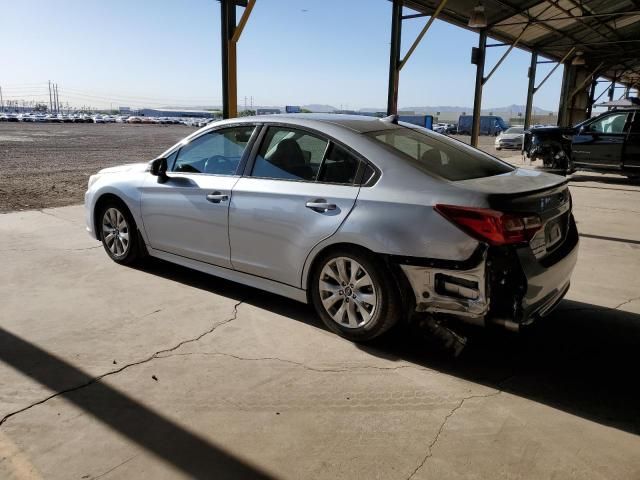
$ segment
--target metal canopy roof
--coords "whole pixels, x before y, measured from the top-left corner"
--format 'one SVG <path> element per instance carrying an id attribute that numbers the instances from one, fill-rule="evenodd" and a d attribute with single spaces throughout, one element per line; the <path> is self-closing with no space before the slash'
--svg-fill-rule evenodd
<path id="1" fill-rule="evenodd" d="M 603 63 L 599 75 L 629 86 L 640 85 L 640 0 L 483 0 L 488 23 L 487 32 L 489 36 L 502 42 L 511 43 L 520 35 L 518 46 L 557 61 L 561 60 L 574 47 L 577 52 L 582 52 L 587 65 L 592 69 Z M 438 17 L 450 23 L 466 28 L 470 17 L 479 0 L 449 0 Z M 405 0 L 404 5 L 423 14 L 432 14 L 441 0 Z"/>

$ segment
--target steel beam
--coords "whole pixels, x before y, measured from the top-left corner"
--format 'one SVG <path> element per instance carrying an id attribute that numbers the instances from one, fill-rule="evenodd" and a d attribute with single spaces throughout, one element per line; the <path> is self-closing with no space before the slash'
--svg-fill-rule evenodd
<path id="1" fill-rule="evenodd" d="M 398 97 L 400 53 L 401 43 L 402 12 L 403 6 L 403 0 L 393 0 L 392 11 L 390 54 L 389 75 L 388 92 L 387 115 L 396 115 L 398 110 Z"/>
<path id="2" fill-rule="evenodd" d="M 640 14 L 639 10 L 633 10 L 633 11 L 605 13 L 576 16 L 571 15 L 567 16 L 558 16 L 545 19 L 538 19 L 523 21 L 518 21 L 506 23 L 495 23 L 491 25 L 501 27 L 522 25 L 527 24 L 537 24 L 549 22 L 572 20 L 587 20 L 592 18 L 594 19 L 602 17 L 617 17 L 630 16 Z"/>
<path id="3" fill-rule="evenodd" d="M 530 128 L 533 105 L 533 101 L 535 90 L 535 80 L 538 61 L 537 62 L 538 56 L 537 52 L 531 52 L 531 61 L 530 66 L 528 72 L 528 79 L 529 77 L 528 85 L 526 107 L 525 111 L 524 128 L 526 129 Z"/>
<path id="4" fill-rule="evenodd" d="M 570 50 L 565 55 L 552 69 L 545 77 L 540 83 L 537 87 L 534 88 L 534 93 L 536 93 L 543 85 L 559 66 L 565 62 L 571 54 L 575 51 L 575 47 Z"/>
<path id="5" fill-rule="evenodd" d="M 517 45 L 528 27 L 528 25 L 523 28 L 523 29 L 499 60 L 493 68 L 485 78 L 483 78 L 483 84 L 486 84 L 491 77 L 511 52 Z M 485 48 L 486 50 L 486 43 Z"/>
<path id="6" fill-rule="evenodd" d="M 221 26 L 223 93 L 223 118 L 233 118 L 237 116 L 237 43 L 239 39 L 254 6 L 256 0 L 221 0 Z M 245 9 L 238 25 L 236 25 L 236 6 L 244 6 Z"/>
<path id="7" fill-rule="evenodd" d="M 236 23 L 236 5 L 234 0 L 221 0 L 221 37 L 222 59 L 222 74 L 223 118 L 231 118 L 237 109 L 237 100 L 236 105 L 232 105 L 231 94 L 233 90 L 230 80 L 231 73 L 230 64 L 233 59 L 235 64 L 235 57 L 230 50 L 230 41 L 234 32 Z"/>
<path id="8" fill-rule="evenodd" d="M 477 147 L 480 127 L 480 122 L 482 98 L 485 60 L 486 54 L 487 33 L 486 29 L 482 29 L 479 34 L 477 66 L 474 94 L 473 119 L 472 122 L 471 143 L 472 147 Z"/>
<path id="9" fill-rule="evenodd" d="M 400 61 L 399 65 L 398 70 L 401 70 L 404 66 L 426 33 L 440 13 L 446 4 L 448 0 L 442 0 L 418 35 L 409 49 L 404 58 Z"/>

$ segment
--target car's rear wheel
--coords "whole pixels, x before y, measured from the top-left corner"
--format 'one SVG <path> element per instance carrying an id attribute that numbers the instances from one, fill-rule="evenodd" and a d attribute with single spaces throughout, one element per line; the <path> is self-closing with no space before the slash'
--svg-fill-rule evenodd
<path id="1" fill-rule="evenodd" d="M 99 216 L 100 222 L 100 236 L 104 249 L 111 259 L 117 263 L 129 265 L 139 260 L 142 256 L 142 246 L 139 238 L 136 224 L 129 210 L 122 203 L 115 201 L 109 201 L 102 206 Z"/>
<path id="2" fill-rule="evenodd" d="M 370 255 L 355 249 L 342 249 L 323 256 L 317 264 L 311 282 L 311 294 L 314 307 L 325 324 L 329 329 L 352 341 L 365 341 L 370 340 L 388 331 L 398 320 L 402 314 L 401 299 L 392 275 L 381 261 Z"/>

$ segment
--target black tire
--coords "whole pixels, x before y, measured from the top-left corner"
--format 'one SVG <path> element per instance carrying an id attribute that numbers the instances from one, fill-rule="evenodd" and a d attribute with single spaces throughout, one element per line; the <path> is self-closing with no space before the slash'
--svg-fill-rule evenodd
<path id="1" fill-rule="evenodd" d="M 96 223 L 99 230 L 97 233 L 107 254 L 114 262 L 124 265 L 131 265 L 140 261 L 146 254 L 144 243 L 140 237 L 135 221 L 129 210 L 123 202 L 113 199 L 111 199 L 100 206 Z M 114 211 L 123 217 L 124 222 L 116 226 L 115 233 L 118 237 L 111 242 L 106 238 L 106 229 L 111 228 L 111 223 L 118 223 L 116 222 L 109 223 L 108 217 L 113 218 Z M 127 234 L 128 242 L 124 247 L 124 235 Z M 126 224 L 126 229 L 122 227 Z M 107 218 L 107 212 L 110 212 Z"/>
<path id="2" fill-rule="evenodd" d="M 402 302 L 400 292 L 392 274 L 383 262 L 374 256 L 355 248 L 342 248 L 325 253 L 317 262 L 311 277 L 310 292 L 313 305 L 320 318 L 330 330 L 349 340 L 357 342 L 366 342 L 387 332 L 399 321 L 403 314 Z M 349 259 L 360 267 L 353 275 L 362 274 L 360 279 L 366 275 L 371 279 L 371 287 L 365 286 L 351 290 L 354 285 L 337 285 L 344 288 L 339 294 L 340 298 L 335 305 L 349 309 L 349 302 L 356 313 L 353 313 L 364 322 L 356 327 L 338 323 L 324 306 L 323 301 L 335 297 L 331 295 L 327 296 L 328 290 L 321 291 L 320 280 L 336 283 L 336 278 L 329 277 L 322 271 L 334 262 L 339 262 L 341 259 Z M 366 296 L 371 297 L 371 292 L 375 293 L 375 306 L 369 311 L 370 306 L 362 297 Z M 350 311 L 345 311 L 343 316 L 350 317 L 345 320 L 351 323 L 351 315 Z M 365 321 L 362 308 L 366 308 L 369 319 Z"/>

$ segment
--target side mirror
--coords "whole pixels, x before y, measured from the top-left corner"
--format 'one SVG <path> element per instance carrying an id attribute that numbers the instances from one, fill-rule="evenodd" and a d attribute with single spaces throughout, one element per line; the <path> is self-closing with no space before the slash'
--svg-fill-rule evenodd
<path id="1" fill-rule="evenodd" d="M 167 159 L 162 157 L 156 159 L 152 161 L 151 165 L 150 170 L 151 175 L 157 176 L 159 181 L 163 182 L 168 179 L 167 173 Z"/>

